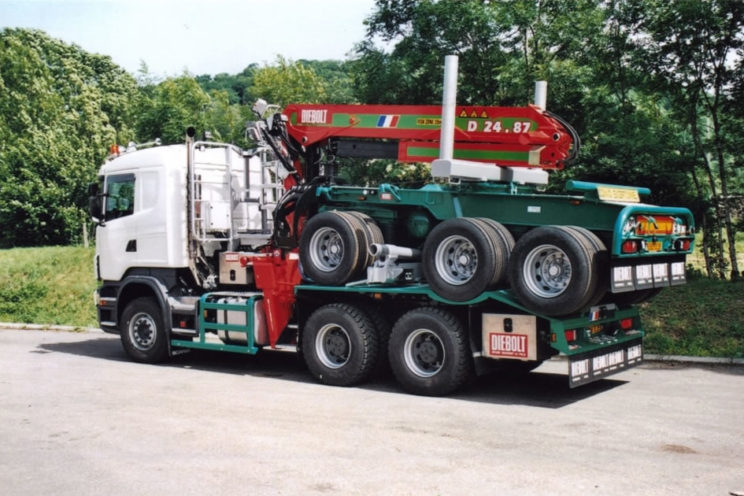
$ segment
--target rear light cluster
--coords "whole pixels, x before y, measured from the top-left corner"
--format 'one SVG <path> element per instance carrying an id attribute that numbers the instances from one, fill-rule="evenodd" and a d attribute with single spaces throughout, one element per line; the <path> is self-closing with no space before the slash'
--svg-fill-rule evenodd
<path id="1" fill-rule="evenodd" d="M 621 330 L 625 332 L 633 330 L 636 327 L 634 318 L 625 318 L 618 321 L 602 324 L 596 324 L 585 328 L 564 330 L 564 335 L 565 341 L 570 344 L 574 343 L 582 337 L 591 338 L 601 334 L 612 336 L 614 336 Z M 557 340 L 555 334 L 553 337 L 553 341 Z"/>
<path id="2" fill-rule="evenodd" d="M 631 254 L 648 252 L 652 253 L 664 251 L 689 251 L 692 244 L 692 238 L 668 240 L 663 239 L 667 236 L 687 236 L 691 234 L 681 218 L 665 216 L 637 215 L 639 216 L 629 216 L 624 225 L 622 231 L 623 240 L 620 251 L 624 254 Z M 639 239 L 642 235 L 647 238 Z"/>

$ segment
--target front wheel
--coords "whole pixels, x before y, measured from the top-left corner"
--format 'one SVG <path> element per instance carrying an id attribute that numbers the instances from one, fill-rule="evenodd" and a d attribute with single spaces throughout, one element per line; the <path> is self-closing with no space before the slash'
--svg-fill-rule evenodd
<path id="1" fill-rule="evenodd" d="M 146 363 L 159 363 L 166 359 L 168 353 L 167 338 L 160 308 L 151 298 L 138 298 L 129 303 L 122 314 L 120 332 L 123 348 L 129 357 L 136 361 Z"/>
<path id="2" fill-rule="evenodd" d="M 426 307 L 412 310 L 402 316 L 393 327 L 388 350 L 391 368 L 396 378 L 403 388 L 411 393 L 431 396 L 446 395 L 460 388 L 471 375 L 473 365 L 465 331 L 455 316 L 444 310 Z"/>

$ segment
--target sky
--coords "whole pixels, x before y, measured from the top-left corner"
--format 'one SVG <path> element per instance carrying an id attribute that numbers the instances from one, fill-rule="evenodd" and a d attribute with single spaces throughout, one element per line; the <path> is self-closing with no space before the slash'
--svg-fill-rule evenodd
<path id="1" fill-rule="evenodd" d="M 355 44 L 365 37 L 364 19 L 374 10 L 374 0 L 73 0 L 0 0 L 0 28 L 20 27 L 41 29 L 51 36 L 78 45 L 87 51 L 110 56 L 114 62 L 135 75 L 144 60 L 152 76 L 175 76 L 187 71 L 193 75 L 226 73 L 236 74 L 252 63 L 265 64 L 274 62 L 278 54 L 290 60 L 307 59 L 346 59 Z"/>

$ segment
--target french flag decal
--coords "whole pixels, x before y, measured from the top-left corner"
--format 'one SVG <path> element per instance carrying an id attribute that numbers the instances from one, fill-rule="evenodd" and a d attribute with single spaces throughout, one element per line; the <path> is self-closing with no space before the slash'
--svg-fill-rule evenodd
<path id="1" fill-rule="evenodd" d="M 377 127 L 389 128 L 390 127 L 397 127 L 398 122 L 399 118 L 399 115 L 380 115 L 377 122 Z"/>

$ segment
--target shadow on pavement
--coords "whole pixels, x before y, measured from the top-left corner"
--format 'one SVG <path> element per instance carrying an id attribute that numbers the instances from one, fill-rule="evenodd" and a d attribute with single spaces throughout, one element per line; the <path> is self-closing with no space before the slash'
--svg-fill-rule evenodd
<path id="1" fill-rule="evenodd" d="M 496 373 L 478 377 L 460 391 L 448 397 L 453 400 L 471 401 L 505 405 L 522 405 L 546 408 L 560 408 L 613 389 L 628 382 L 615 379 L 606 379 L 574 389 L 569 389 L 567 376 L 563 374 L 546 373 L 539 370 L 520 376 L 501 377 Z M 263 350 L 254 356 L 199 350 L 195 350 L 174 356 L 170 361 L 158 366 L 189 369 L 286 380 L 304 383 L 314 383 L 301 358 L 292 351 Z M 34 353 L 56 352 L 120 362 L 130 362 L 116 336 L 105 335 L 83 340 L 40 344 Z M 357 387 L 364 389 L 396 394 L 405 394 L 397 384 L 391 373 L 387 372 L 373 377 L 371 381 Z"/>

